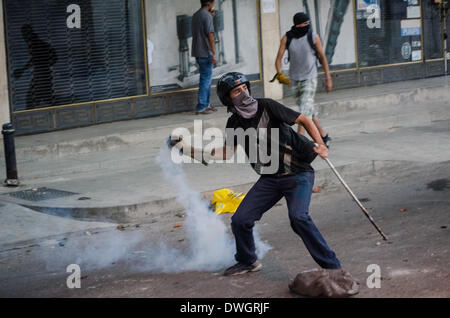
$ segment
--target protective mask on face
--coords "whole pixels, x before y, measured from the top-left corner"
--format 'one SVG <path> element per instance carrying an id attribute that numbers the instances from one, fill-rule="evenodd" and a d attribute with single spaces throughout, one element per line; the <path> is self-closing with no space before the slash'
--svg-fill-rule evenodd
<path id="1" fill-rule="evenodd" d="M 234 105 L 236 109 L 238 114 L 242 117 L 248 119 L 254 117 L 256 113 L 258 108 L 258 104 L 257 100 L 250 96 L 248 91 L 242 91 L 241 94 L 232 99 L 233 105 Z"/>
<path id="2" fill-rule="evenodd" d="M 302 27 L 298 27 L 294 26 L 291 28 L 291 32 L 292 32 L 294 38 L 300 38 L 307 34 L 310 28 L 310 25 L 309 25 Z"/>

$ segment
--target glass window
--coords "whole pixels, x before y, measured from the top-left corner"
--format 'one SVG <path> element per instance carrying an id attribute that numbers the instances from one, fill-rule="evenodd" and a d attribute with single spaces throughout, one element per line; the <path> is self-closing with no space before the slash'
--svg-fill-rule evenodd
<path id="1" fill-rule="evenodd" d="M 447 36 L 446 43 L 447 43 L 446 47 L 448 58 L 450 58 L 450 54 L 448 53 L 450 50 L 450 37 L 448 36 L 450 31 L 450 18 L 449 13 L 450 11 L 447 11 L 446 16 L 446 30 Z M 447 10 L 449 9 L 450 3 L 448 3 L 447 6 Z"/>
<path id="2" fill-rule="evenodd" d="M 151 94 L 197 88 L 199 79 L 199 67 L 196 60 L 192 55 L 192 17 L 200 8 L 200 0 L 146 0 L 147 34 L 147 45 L 149 49 L 149 61 Z M 222 74 L 232 71 L 238 71 L 247 75 L 250 80 L 260 80 L 260 59 L 257 0 L 216 0 L 213 19 L 215 34 L 215 46 L 218 63 L 213 72 L 213 83 L 215 83 Z"/>
<path id="3" fill-rule="evenodd" d="M 57 0 L 5 0 L 4 5 L 7 34 L 7 45 L 11 99 L 14 111 L 126 97 L 146 94 L 146 78 L 141 0 Z"/>
<path id="4" fill-rule="evenodd" d="M 315 34 L 319 35 L 331 70 L 351 68 L 355 68 L 355 42 L 354 27 L 353 8 L 352 1 L 348 0 L 338 0 L 334 1 L 324 0 L 280 0 L 280 18 L 281 36 L 284 36 L 286 32 L 290 30 L 293 24 L 293 16 L 298 12 L 306 12 L 310 16 L 312 29 Z M 289 68 L 288 53 L 286 52 L 283 59 L 282 67 L 285 71 Z"/>
<path id="5" fill-rule="evenodd" d="M 425 59 L 433 59 L 442 57 L 442 34 L 440 17 L 439 8 L 439 4 L 437 4 L 432 0 L 422 0 L 423 16 L 423 24 L 424 32 L 423 36 L 424 42 L 424 53 Z"/>
<path id="6" fill-rule="evenodd" d="M 356 24 L 357 30 L 358 56 L 359 67 L 362 67 L 418 61 L 422 61 L 422 45 L 421 41 L 422 31 L 421 13 L 419 0 L 357 0 Z"/>

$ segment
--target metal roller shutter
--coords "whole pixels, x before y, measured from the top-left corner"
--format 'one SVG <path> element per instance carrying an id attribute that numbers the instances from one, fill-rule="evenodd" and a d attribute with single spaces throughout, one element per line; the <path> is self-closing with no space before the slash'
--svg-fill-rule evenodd
<path id="1" fill-rule="evenodd" d="M 13 112 L 51 106 L 73 104 L 141 95 L 147 94 L 142 13 L 142 4 L 140 0 L 3 0 L 4 4 L 11 102 Z M 73 10 L 68 6 L 76 4 L 79 9 L 79 15 Z M 80 28 L 73 27 L 77 16 L 80 20 Z"/>

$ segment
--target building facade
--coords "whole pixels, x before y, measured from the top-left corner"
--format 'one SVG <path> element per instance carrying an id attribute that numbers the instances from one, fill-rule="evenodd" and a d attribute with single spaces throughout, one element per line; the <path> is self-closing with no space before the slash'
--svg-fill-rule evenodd
<path id="1" fill-rule="evenodd" d="M 13 122 L 18 134 L 32 134 L 128 119 L 135 119 L 177 112 L 194 110 L 197 100 L 198 67 L 191 55 L 192 34 L 191 29 L 192 16 L 200 7 L 200 0 L 2 0 L 2 22 L 0 28 L 0 77 L 0 119 L 4 122 Z M 215 37 L 218 63 L 213 72 L 213 84 L 223 74 L 230 71 L 239 71 L 248 75 L 255 95 L 278 98 L 292 94 L 290 88 L 269 83 L 275 72 L 274 63 L 281 37 L 292 26 L 292 16 L 299 11 L 309 12 L 313 29 L 321 38 L 331 67 L 335 88 L 346 88 L 443 75 L 445 71 L 444 46 L 444 23 L 440 15 L 440 5 L 430 0 L 216 0 Z M 288 69 L 288 59 L 283 58 L 283 69 Z M 212 104 L 219 104 L 217 97 L 213 94 Z"/>
<path id="2" fill-rule="evenodd" d="M 441 19 L 440 9 L 442 5 L 433 0 L 368 0 L 302 1 L 280 0 L 280 19 L 283 31 L 289 28 L 288 18 L 300 1 L 301 10 L 309 12 L 315 32 L 321 37 L 331 69 L 335 88 L 346 88 L 378 84 L 443 75 L 445 71 L 444 50 L 444 23 Z M 285 88 L 284 95 L 291 94 L 289 88 Z M 318 89 L 323 90 L 324 81 L 319 81 L 322 86 Z M 446 21 L 447 29 L 450 24 Z"/>

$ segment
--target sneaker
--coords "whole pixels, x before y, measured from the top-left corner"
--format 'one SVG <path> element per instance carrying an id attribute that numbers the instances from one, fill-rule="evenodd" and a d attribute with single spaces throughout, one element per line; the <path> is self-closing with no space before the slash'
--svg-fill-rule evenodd
<path id="1" fill-rule="evenodd" d="M 328 134 L 324 137 L 322 135 L 322 139 L 327 148 L 329 148 L 329 144 L 332 139 L 330 138 Z"/>
<path id="2" fill-rule="evenodd" d="M 196 111 L 196 115 L 203 114 L 201 115 L 206 115 L 214 113 L 214 111 L 208 108 L 200 112 Z"/>
<path id="3" fill-rule="evenodd" d="M 211 105 L 210 106 L 209 105 L 207 109 L 209 109 L 213 111 L 214 112 L 218 111 L 217 108 Z"/>
<path id="4" fill-rule="evenodd" d="M 239 262 L 225 270 L 224 275 L 225 276 L 232 276 L 244 274 L 250 272 L 256 272 L 261 270 L 262 266 L 262 264 L 257 260 L 251 265 L 247 265 Z"/>

